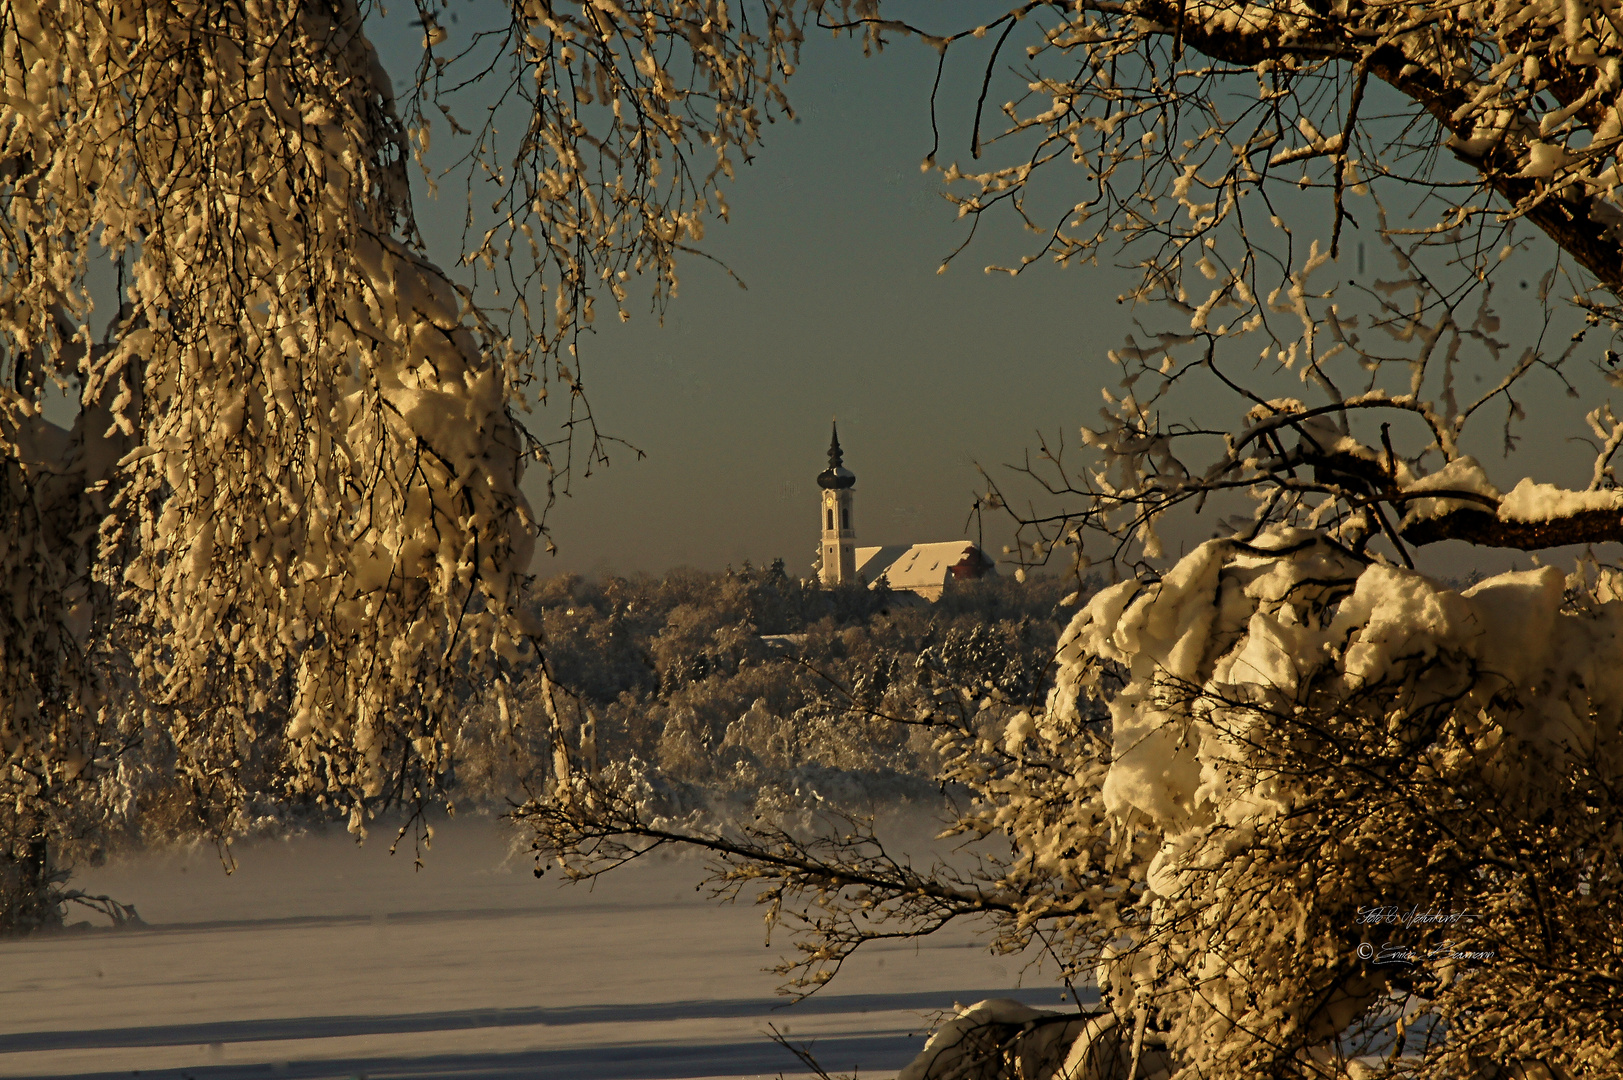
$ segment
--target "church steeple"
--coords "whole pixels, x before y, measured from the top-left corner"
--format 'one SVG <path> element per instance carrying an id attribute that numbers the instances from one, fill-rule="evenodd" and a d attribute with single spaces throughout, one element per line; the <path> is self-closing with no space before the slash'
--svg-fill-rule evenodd
<path id="1" fill-rule="evenodd" d="M 817 483 L 822 490 L 821 503 L 822 530 L 820 579 L 824 586 L 856 581 L 854 524 L 853 520 L 855 475 L 843 466 L 843 454 L 839 444 L 836 423 L 831 434 L 831 443 L 828 453 L 829 467 L 817 476 Z"/>

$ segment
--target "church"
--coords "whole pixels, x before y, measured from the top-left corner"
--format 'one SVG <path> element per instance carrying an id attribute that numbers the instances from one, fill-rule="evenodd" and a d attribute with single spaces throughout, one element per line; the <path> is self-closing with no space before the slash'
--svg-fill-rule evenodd
<path id="1" fill-rule="evenodd" d="M 924 544 L 856 547 L 854 516 L 855 475 L 844 466 L 835 423 L 828 455 L 829 467 L 816 477 L 821 493 L 821 538 L 819 579 L 825 585 L 859 582 L 873 589 L 881 579 L 896 593 L 910 593 L 930 603 L 938 600 L 951 582 L 977 579 L 995 573 L 994 564 L 976 544 L 963 540 Z"/>

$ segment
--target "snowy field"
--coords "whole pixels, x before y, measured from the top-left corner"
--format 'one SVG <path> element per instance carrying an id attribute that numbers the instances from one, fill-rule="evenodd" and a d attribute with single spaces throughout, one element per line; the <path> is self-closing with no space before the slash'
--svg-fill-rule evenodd
<path id="1" fill-rule="evenodd" d="M 829 987 L 807 1001 L 787 1007 L 767 966 L 790 945 L 781 933 L 766 947 L 760 913 L 750 904 L 718 905 L 694 890 L 701 864 L 673 857 L 626 869 L 589 888 L 534 879 L 528 861 L 507 859 L 507 834 L 495 820 L 468 817 L 441 825 L 425 869 L 414 873 L 409 851 L 390 858 L 381 829 L 360 849 L 342 832 L 239 846 L 237 872 L 228 878 L 212 848 L 148 855 L 85 872 L 75 884 L 135 904 L 148 927 L 134 931 L 85 930 L 0 944 L 0 1076 L 51 1078 L 381 1078 L 639 1080 L 800 1075 L 806 1070 L 768 1036 L 768 1024 L 805 1044 L 831 1073 L 857 1069 L 863 1077 L 890 1075 L 916 1052 L 935 1017 L 954 1003 L 1005 995 L 1042 1007 L 1063 1008 L 1050 969 L 1025 969 L 1025 958 L 994 957 L 965 929 L 922 942 L 861 952 Z"/>

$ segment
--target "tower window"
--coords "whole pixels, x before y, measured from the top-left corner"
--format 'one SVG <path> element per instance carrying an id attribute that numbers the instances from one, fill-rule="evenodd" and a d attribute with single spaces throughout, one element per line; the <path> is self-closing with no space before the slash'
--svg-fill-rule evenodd
<path id="1" fill-rule="evenodd" d="M 851 526 L 850 521 L 850 513 L 848 507 L 841 507 L 841 515 L 842 529 L 846 530 L 850 530 Z"/>
<path id="2" fill-rule="evenodd" d="M 834 512 L 832 508 L 826 510 L 826 529 L 832 531 L 834 528 Z"/>

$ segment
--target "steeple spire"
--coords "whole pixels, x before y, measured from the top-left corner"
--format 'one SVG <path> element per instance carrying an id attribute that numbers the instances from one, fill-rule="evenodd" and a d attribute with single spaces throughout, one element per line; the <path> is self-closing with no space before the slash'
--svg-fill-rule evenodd
<path id="1" fill-rule="evenodd" d="M 853 487 L 856 479 L 853 473 L 843 467 L 843 453 L 838 442 L 837 421 L 832 424 L 831 443 L 828 453 L 829 468 L 817 476 L 817 483 L 821 488 L 833 490 Z"/>

